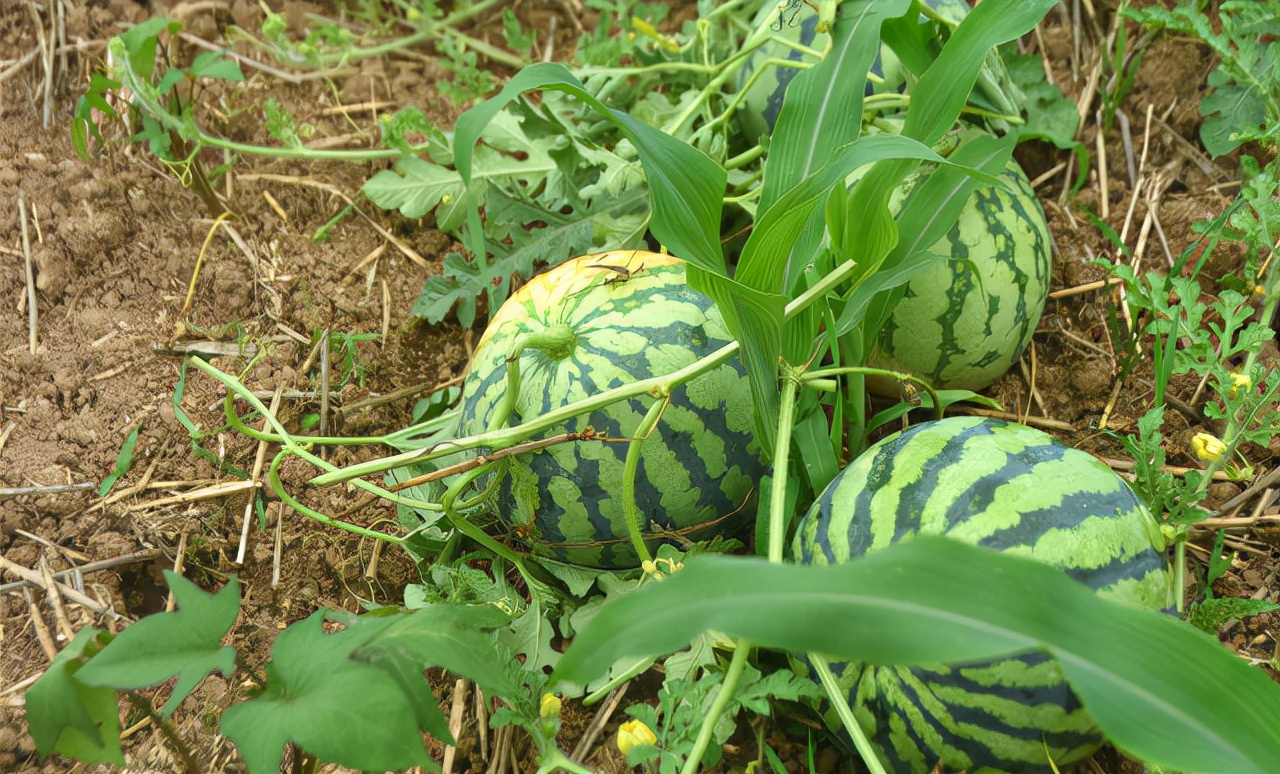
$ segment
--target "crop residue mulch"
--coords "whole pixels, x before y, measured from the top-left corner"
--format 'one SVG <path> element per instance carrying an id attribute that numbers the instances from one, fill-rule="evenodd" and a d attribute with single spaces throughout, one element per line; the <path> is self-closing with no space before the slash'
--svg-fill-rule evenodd
<path id="1" fill-rule="evenodd" d="M 451 240 L 433 229 L 365 207 L 369 216 L 427 260 L 425 267 L 402 255 L 363 219 L 348 217 L 321 243 L 308 237 L 347 204 L 328 187 L 354 197 L 371 166 L 238 160 L 231 199 L 241 243 L 211 239 L 187 314 L 181 314 L 193 270 L 213 222 L 199 200 L 153 159 L 119 141 L 87 165 L 77 158 L 67 133 L 76 100 L 109 34 L 148 15 L 148 9 L 127 0 L 68 3 L 67 39 L 85 42 L 57 74 L 45 124 L 42 68 L 35 61 L 0 85 L 0 292 L 6 312 L 0 316 L 0 488 L 32 490 L 0 496 L 0 554 L 11 564 L 37 571 L 132 557 L 122 564 L 84 575 L 85 594 L 131 619 L 165 608 L 161 571 L 184 555 L 186 575 L 211 588 L 235 571 L 249 592 L 233 638 L 252 664 L 262 664 L 276 632 L 323 605 L 356 610 L 362 601 L 395 602 L 415 571 L 406 557 L 291 515 L 282 526 L 280 583 L 273 586 L 274 508 L 265 529 L 250 524 L 244 564 L 235 564 L 248 494 L 192 499 L 194 493 L 235 480 L 219 463 L 251 470 L 258 445 L 222 428 L 222 390 L 195 372 L 187 374 L 182 408 L 205 435 L 198 450 L 171 401 L 183 371 L 174 329 L 184 321 L 183 341 L 243 342 L 270 349 L 243 377 L 253 390 L 290 390 L 280 414 L 292 426 L 317 409 L 312 336 L 318 331 L 379 334 L 357 345 L 366 374 L 338 390 L 332 419 L 336 433 L 374 434 L 408 425 L 414 396 L 348 413 L 343 406 L 417 384 L 427 389 L 462 372 L 476 332 L 417 324 L 408 313 L 424 278 L 437 271 Z M 1111 428 L 1131 430 L 1150 399 L 1141 374 L 1117 388 L 1107 329 L 1115 307 L 1110 295 L 1094 292 L 1052 300 L 1035 340 L 1035 358 L 992 388 L 1003 403 L 1075 428 L 1060 437 L 1106 457 L 1123 456 L 1116 444 L 1093 429 L 1105 411 Z M 1230 161 L 1217 172 L 1194 149 L 1200 85 L 1211 64 L 1206 52 L 1193 44 L 1161 41 L 1148 52 L 1124 108 L 1140 152 L 1149 105 L 1152 112 L 1145 169 L 1161 181 L 1158 218 L 1174 255 L 1192 238 L 1191 223 L 1217 214 L 1231 200 Z M 21 689 L 49 664 L 40 629 L 59 645 L 77 628 L 105 620 L 74 604 L 57 611 L 38 589 L 6 589 L 0 597 L 0 769 L 39 770 L 22 718 Z M 269 92 L 326 135 L 348 134 L 354 125 L 330 110 L 335 94 L 320 80 L 285 86 L 254 72 L 246 88 L 218 91 L 221 130 L 237 141 L 269 142 L 259 122 L 242 118 Z M 429 85 L 441 75 L 429 61 L 370 61 L 337 85 L 342 103 L 415 104 L 446 125 L 457 113 Z M 1058 248 L 1055 288 L 1074 287 L 1104 276 L 1088 262 L 1113 250 L 1095 228 L 1071 213 L 1062 194 L 1066 174 L 1056 174 L 1039 186 Z M 1257 528 L 1232 534 L 1240 555 L 1216 593 L 1280 600 L 1280 531 Z M 204 760 L 220 768 L 239 766 L 226 741 L 200 730 L 212 712 L 236 699 L 238 687 L 214 676 L 179 712 L 180 728 Z M 1107 136 L 1109 224 L 1119 233 L 1135 234 L 1147 214 L 1144 200 L 1130 211 L 1131 183 L 1119 132 Z M 365 524 L 395 517 L 390 508 L 335 488 L 305 493 L 313 508 Z M 1280 617 L 1273 614 L 1228 627 L 1222 639 L 1244 655 L 1263 660 L 1273 656 Z M 28 2 L 0 8 L 0 49 L 6 62 L 38 47 Z M 28 349 L 27 289 L 18 205 L 27 207 L 39 319 L 35 354 Z M 125 744 L 138 767 L 170 768 L 169 753 L 152 728 L 141 728 Z M 141 427 L 132 467 L 103 505 L 96 492 L 130 431 Z M 1073 90 L 1066 33 L 1052 14 L 1044 35 L 1058 82 Z M 1170 411 L 1171 464 L 1195 466 L 1183 442 L 1201 427 Z M 1019 151 L 1032 179 L 1067 157 L 1039 147 Z M 1232 272 L 1241 257 L 1226 249 L 1210 261 L 1210 277 Z M 1095 173 L 1078 202 L 1100 211 L 1103 195 Z M 257 4 L 229 3 L 240 23 L 256 23 Z M 219 28 L 196 10 L 190 28 L 213 39 Z M 1154 234 L 1146 248 L 1151 268 L 1168 265 Z M 1241 485 L 1223 483 L 1213 493 L 1218 504 L 1242 492 Z M 352 113 L 353 124 L 372 133 L 373 113 Z M 311 4 L 287 1 L 286 16 L 299 20 Z M 348 462 L 370 452 L 330 450 L 332 460 Z M 244 367 L 249 361 L 226 356 L 215 361 L 226 371 Z M 1091 115 L 1082 138 L 1092 148 L 1097 129 Z M 290 468 L 285 479 L 300 484 L 309 471 Z M 43 770 L 64 771 L 66 761 L 53 761 Z"/>

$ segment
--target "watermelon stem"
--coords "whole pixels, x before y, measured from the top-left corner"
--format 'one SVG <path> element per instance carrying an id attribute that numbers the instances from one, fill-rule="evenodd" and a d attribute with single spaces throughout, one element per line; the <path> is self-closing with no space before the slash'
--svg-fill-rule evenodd
<path id="1" fill-rule="evenodd" d="M 655 401 L 637 427 L 629 443 L 624 463 L 622 500 L 623 514 L 629 536 L 643 567 L 649 572 L 649 568 L 653 566 L 653 558 L 644 540 L 639 511 L 636 504 L 635 489 L 642 444 L 652 433 L 670 402 L 669 392 L 664 389 L 659 400 Z"/>
<path id="2" fill-rule="evenodd" d="M 768 560 L 773 563 L 782 563 L 786 530 L 786 486 L 797 393 L 801 382 L 802 371 L 784 362 L 782 366 L 782 379 L 775 449 L 773 457 L 772 484 L 770 492 Z M 720 691 L 703 720 L 693 747 L 682 769 L 682 774 L 695 774 L 712 739 L 715 728 L 733 696 L 753 646 L 747 638 L 739 638 L 735 643 L 735 648 Z"/>
<path id="3" fill-rule="evenodd" d="M 526 577 L 526 572 L 521 556 L 496 540 L 462 516 L 456 502 L 462 491 L 483 474 L 490 472 L 490 466 L 480 466 L 463 474 L 449 486 L 440 501 L 445 516 L 456 530 L 493 553 L 512 563 L 522 575 Z M 494 474 L 489 486 L 480 496 L 466 501 L 463 505 L 469 505 L 485 498 L 489 491 L 502 476 Z"/>
<path id="4" fill-rule="evenodd" d="M 812 371 L 799 376 L 800 380 L 807 385 L 821 386 L 826 378 L 843 374 L 848 375 L 877 376 L 893 379 L 900 382 L 917 384 L 930 395 L 935 412 L 935 419 L 943 419 L 943 404 L 931 384 L 925 380 L 910 374 L 879 368 L 864 366 L 842 366 L 844 367 L 826 368 Z"/>
<path id="5" fill-rule="evenodd" d="M 577 343 L 577 336 L 572 327 L 563 323 L 558 323 L 541 332 L 524 334 L 514 348 L 508 363 L 518 360 L 525 350 L 532 349 L 538 350 L 551 360 L 556 361 L 564 360 L 572 355 Z"/>

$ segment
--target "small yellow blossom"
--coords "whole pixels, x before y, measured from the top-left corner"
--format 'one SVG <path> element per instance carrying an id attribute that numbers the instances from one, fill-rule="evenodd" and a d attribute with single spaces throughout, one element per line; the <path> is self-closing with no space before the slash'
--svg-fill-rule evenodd
<path id="1" fill-rule="evenodd" d="M 656 735 L 649 727 L 639 720 L 633 719 L 622 724 L 618 730 L 617 743 L 619 750 L 625 755 L 630 752 L 633 748 L 644 745 L 656 745 L 657 741 Z"/>
<path id="2" fill-rule="evenodd" d="M 1250 391 L 1253 387 L 1251 379 L 1249 375 L 1240 373 L 1233 373 L 1230 375 L 1231 385 L 1229 392 L 1229 397 L 1235 398 L 1240 391 Z"/>
<path id="3" fill-rule="evenodd" d="M 555 718 L 560 716 L 562 702 L 559 697 L 552 693 L 546 693 L 541 697 L 539 717 L 548 718 Z"/>
<path id="4" fill-rule="evenodd" d="M 1190 443 L 1192 450 L 1197 458 L 1204 461 L 1213 461 L 1222 455 L 1227 449 L 1226 445 L 1222 440 L 1211 434 L 1201 432 L 1194 435 Z"/>

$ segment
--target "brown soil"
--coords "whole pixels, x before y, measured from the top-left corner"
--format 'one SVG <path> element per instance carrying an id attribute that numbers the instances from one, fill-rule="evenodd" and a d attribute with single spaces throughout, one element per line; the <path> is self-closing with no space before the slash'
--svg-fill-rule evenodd
<path id="1" fill-rule="evenodd" d="M 174 497 L 234 478 L 220 464 L 251 470 L 258 444 L 223 428 L 222 388 L 190 370 L 181 407 L 207 436 L 198 454 L 171 401 L 183 367 L 174 348 L 195 341 L 246 342 L 269 351 L 242 376 L 249 388 L 304 393 L 282 401 L 281 418 L 292 427 L 318 408 L 319 367 L 311 343 L 316 332 L 377 334 L 358 345 L 365 376 L 334 388 L 333 434 L 383 433 L 408 425 L 415 394 L 362 409 L 357 402 L 415 385 L 425 391 L 462 373 L 475 332 L 447 324 L 428 328 L 408 314 L 424 279 L 437 270 L 451 238 L 365 204 L 363 212 L 426 259 L 425 266 L 407 258 L 361 217 L 346 217 L 323 243 L 309 237 L 343 208 L 376 166 L 239 160 L 227 196 L 236 242 L 217 232 L 201 200 L 151 157 L 115 137 L 90 165 L 78 160 L 66 131 L 79 93 L 117 26 L 168 11 L 209 40 L 231 19 L 254 29 L 260 10 L 248 1 L 147 8 L 129 0 L 76 0 L 67 4 L 67 40 L 83 42 L 57 66 L 45 121 L 44 74 L 37 60 L 0 83 L 0 291 L 9 311 L 0 316 L 0 487 L 31 491 L 0 494 L 0 553 L 14 565 L 52 570 L 149 551 L 152 555 L 84 576 L 85 592 L 132 620 L 165 607 L 160 571 L 176 565 L 210 589 L 235 571 L 246 589 L 234 644 L 260 665 L 277 631 L 321 606 L 356 610 L 363 601 L 394 603 L 417 572 L 405 556 L 289 513 L 282 526 L 281 582 L 272 584 L 276 507 L 269 508 L 265 530 L 251 523 L 244 564 L 235 563 L 248 494 L 183 501 Z M 1021 373 L 1009 374 L 990 390 L 1006 407 L 1031 407 L 1031 415 L 1070 425 L 1065 440 L 1107 457 L 1122 457 L 1119 447 L 1095 429 L 1104 415 L 1110 428 L 1129 431 L 1150 401 L 1150 381 L 1137 374 L 1119 386 L 1108 331 L 1115 297 L 1097 291 L 1052 301 Z M 1154 110 L 1147 164 L 1165 176 L 1158 218 L 1175 256 L 1194 238 L 1189 225 L 1221 211 L 1235 191 L 1214 188 L 1231 170 L 1206 176 L 1196 145 L 1198 95 L 1212 61 L 1200 46 L 1161 40 L 1148 52 L 1125 107 L 1139 151 L 1148 105 Z M 333 91 L 319 80 L 289 87 L 253 70 L 245 87 L 217 90 L 211 128 L 241 142 L 267 141 L 253 106 L 272 94 L 325 137 L 361 133 L 351 143 L 372 144 L 375 123 L 369 110 L 345 117 L 325 107 L 381 100 L 380 112 L 413 103 L 446 127 L 458 113 L 432 86 L 442 73 L 428 56 L 364 64 Z M 74 630 L 106 620 L 72 604 L 59 616 L 42 593 L 7 589 L 0 598 L 0 769 L 62 771 L 68 761 L 38 762 L 23 721 L 19 689 L 50 663 L 38 635 L 44 628 L 60 646 Z M 1113 252 L 1105 237 L 1074 213 L 1103 206 L 1097 172 L 1074 201 L 1063 194 L 1065 174 L 1052 175 L 1039 187 L 1058 246 L 1055 288 L 1073 287 L 1103 276 L 1089 261 Z M 1217 593 L 1279 599 L 1277 532 L 1254 529 L 1232 533 L 1241 553 Z M 239 687 L 215 676 L 206 682 L 178 715 L 179 729 L 215 771 L 240 767 L 227 741 L 200 731 L 203 718 L 238 698 Z M 1131 188 L 1119 129 L 1107 135 L 1108 222 L 1132 244 L 1147 212 L 1140 201 L 1126 230 Z M 305 493 L 308 505 L 365 526 L 395 519 L 391 509 L 335 488 Z M 13 3 L 0 10 L 0 69 L 37 46 L 32 3 Z M 1279 615 L 1233 624 L 1221 637 L 1244 655 L 1264 661 L 1275 654 Z M 1072 80 L 1070 33 L 1052 13 L 1043 31 L 1057 80 L 1072 97 L 1082 91 L 1087 73 Z M 142 729 L 125 743 L 136 769 L 171 770 L 168 748 L 152 729 Z M 20 201 L 25 205 L 39 316 L 35 353 L 30 352 Z M 131 430 L 141 427 L 132 468 L 104 503 L 96 493 Z M 1194 466 L 1182 443 L 1200 427 L 1171 412 L 1171 464 Z M 1032 179 L 1067 157 L 1034 146 L 1019 151 Z M 476 739 L 467 736 L 454 771 L 484 771 Z M 565 1 L 523 10 L 571 27 Z M 1231 272 L 1240 256 L 1225 250 L 1211 262 L 1211 277 Z M 602 744 L 591 765 L 622 772 L 626 767 Z M 801 771 L 805 746 L 778 740 L 774 745 Z M 571 709 L 565 736 L 575 740 L 591 714 Z M 1167 266 L 1154 233 L 1146 247 L 1148 266 Z M 224 371 L 237 372 L 250 361 L 230 355 L 213 360 Z M 331 449 L 329 459 L 342 464 L 373 453 Z M 310 4 L 285 0 L 289 19 L 300 20 Z M 1226 483 L 1213 492 L 1218 503 L 1241 491 Z M 819 771 L 837 771 L 831 751 L 819 756 Z M 1082 137 L 1092 150 L 1097 128 L 1090 118 Z M 182 307 L 203 251 L 190 309 Z M 1254 450 L 1261 469 L 1275 465 L 1264 450 Z M 745 739 L 741 761 L 755 758 L 754 742 Z M 285 471 L 297 483 L 310 474 L 300 468 Z M 208 153 L 201 160 L 214 167 L 223 159 Z M 1123 770 L 1112 757 L 1105 770 Z M 453 683 L 440 682 L 446 700 Z"/>

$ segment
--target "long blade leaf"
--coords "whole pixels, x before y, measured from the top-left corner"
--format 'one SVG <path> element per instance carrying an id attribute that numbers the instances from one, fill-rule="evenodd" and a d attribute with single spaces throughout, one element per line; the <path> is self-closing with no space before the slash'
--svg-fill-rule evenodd
<path id="1" fill-rule="evenodd" d="M 1102 729 L 1117 745 L 1151 763 L 1181 771 L 1266 772 L 1280 771 L 1280 726 L 1274 713 L 1280 705 L 1280 686 L 1227 651 L 1213 638 L 1172 617 L 1107 601 L 1048 565 L 935 536 L 919 536 L 846 564 L 823 567 L 770 564 L 753 558 L 700 556 L 690 559 L 682 571 L 609 604 L 577 638 L 558 664 L 553 680 L 583 685 L 625 655 L 659 656 L 681 648 L 708 629 L 780 650 L 816 652 L 874 663 L 909 665 L 972 661 L 1040 647 L 1059 660 L 1071 685 Z"/>

